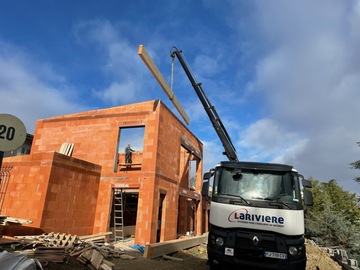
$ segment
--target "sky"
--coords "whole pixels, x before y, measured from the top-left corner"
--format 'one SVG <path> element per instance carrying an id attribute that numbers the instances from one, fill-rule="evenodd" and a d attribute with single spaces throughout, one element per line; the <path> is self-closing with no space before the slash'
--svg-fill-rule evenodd
<path id="1" fill-rule="evenodd" d="M 353 180 L 360 172 L 351 168 L 350 163 L 360 159 L 360 122 L 360 0 L 272 0 L 245 1 L 237 0 L 117 0 L 79 0 L 75 1 L 35 0 L 0 0 L 0 87 L 1 113 L 13 114 L 25 124 L 28 133 L 33 134 L 37 120 L 62 115 L 160 99 L 181 119 L 175 108 L 138 55 L 138 45 L 143 45 L 170 85 L 172 70 L 170 51 L 174 46 L 183 52 L 197 80 L 202 86 L 229 133 L 240 160 L 284 163 L 292 165 L 303 175 L 326 183 L 334 178 L 343 189 L 360 195 L 360 184 Z M 179 62 L 174 59 L 173 92 L 191 120 L 188 128 L 204 143 L 204 172 L 221 160 L 226 160 L 222 146 L 203 108 Z"/>

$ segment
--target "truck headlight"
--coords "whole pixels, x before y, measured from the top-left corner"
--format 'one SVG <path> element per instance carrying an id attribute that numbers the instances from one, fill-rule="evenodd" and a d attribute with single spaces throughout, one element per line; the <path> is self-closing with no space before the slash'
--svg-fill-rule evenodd
<path id="1" fill-rule="evenodd" d="M 288 250 L 290 255 L 294 256 L 298 255 L 298 249 L 294 246 L 290 246 Z"/>
<path id="2" fill-rule="evenodd" d="M 221 237 L 217 237 L 215 241 L 216 245 L 221 246 L 225 245 L 224 244 L 224 239 Z"/>

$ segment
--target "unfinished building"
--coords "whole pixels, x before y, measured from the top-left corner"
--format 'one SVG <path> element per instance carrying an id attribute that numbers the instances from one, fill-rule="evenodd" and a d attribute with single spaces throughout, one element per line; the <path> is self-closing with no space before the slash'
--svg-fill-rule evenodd
<path id="1" fill-rule="evenodd" d="M 112 231 L 114 240 L 120 240 L 130 235 L 135 236 L 135 242 L 141 245 L 175 239 L 182 235 L 188 234 L 199 235 L 206 231 L 207 217 L 205 203 L 201 196 L 202 163 L 203 147 L 199 139 L 159 100 L 155 100 L 135 104 L 54 117 L 37 121 L 30 155 L 8 157 L 3 160 L 3 166 L 11 168 L 6 179 L 0 184 L 5 187 L 1 203 L 0 214 L 34 221 L 30 226 L 40 229 L 45 232 L 58 232 L 81 235 Z M 131 164 L 125 162 L 124 149 L 129 143 L 133 149 Z"/>

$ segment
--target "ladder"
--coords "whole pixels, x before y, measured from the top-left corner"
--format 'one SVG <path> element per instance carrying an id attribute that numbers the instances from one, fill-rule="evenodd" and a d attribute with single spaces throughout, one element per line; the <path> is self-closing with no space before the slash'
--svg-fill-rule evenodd
<path id="1" fill-rule="evenodd" d="M 120 240 L 124 241 L 124 227 L 123 208 L 123 194 L 122 190 L 115 190 L 114 193 L 114 202 L 113 206 L 114 216 L 114 235 L 115 241 L 119 241 Z"/>

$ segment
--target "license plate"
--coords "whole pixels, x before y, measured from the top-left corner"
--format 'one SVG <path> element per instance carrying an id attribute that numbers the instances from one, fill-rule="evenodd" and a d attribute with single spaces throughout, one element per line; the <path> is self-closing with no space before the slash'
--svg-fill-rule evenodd
<path id="1" fill-rule="evenodd" d="M 265 257 L 272 258 L 280 259 L 284 260 L 287 259 L 287 254 L 283 253 L 272 252 L 266 251 L 265 250 L 264 255 Z"/>
<path id="2" fill-rule="evenodd" d="M 232 256 L 234 256 L 234 249 L 232 248 L 225 248 L 225 255 Z"/>

